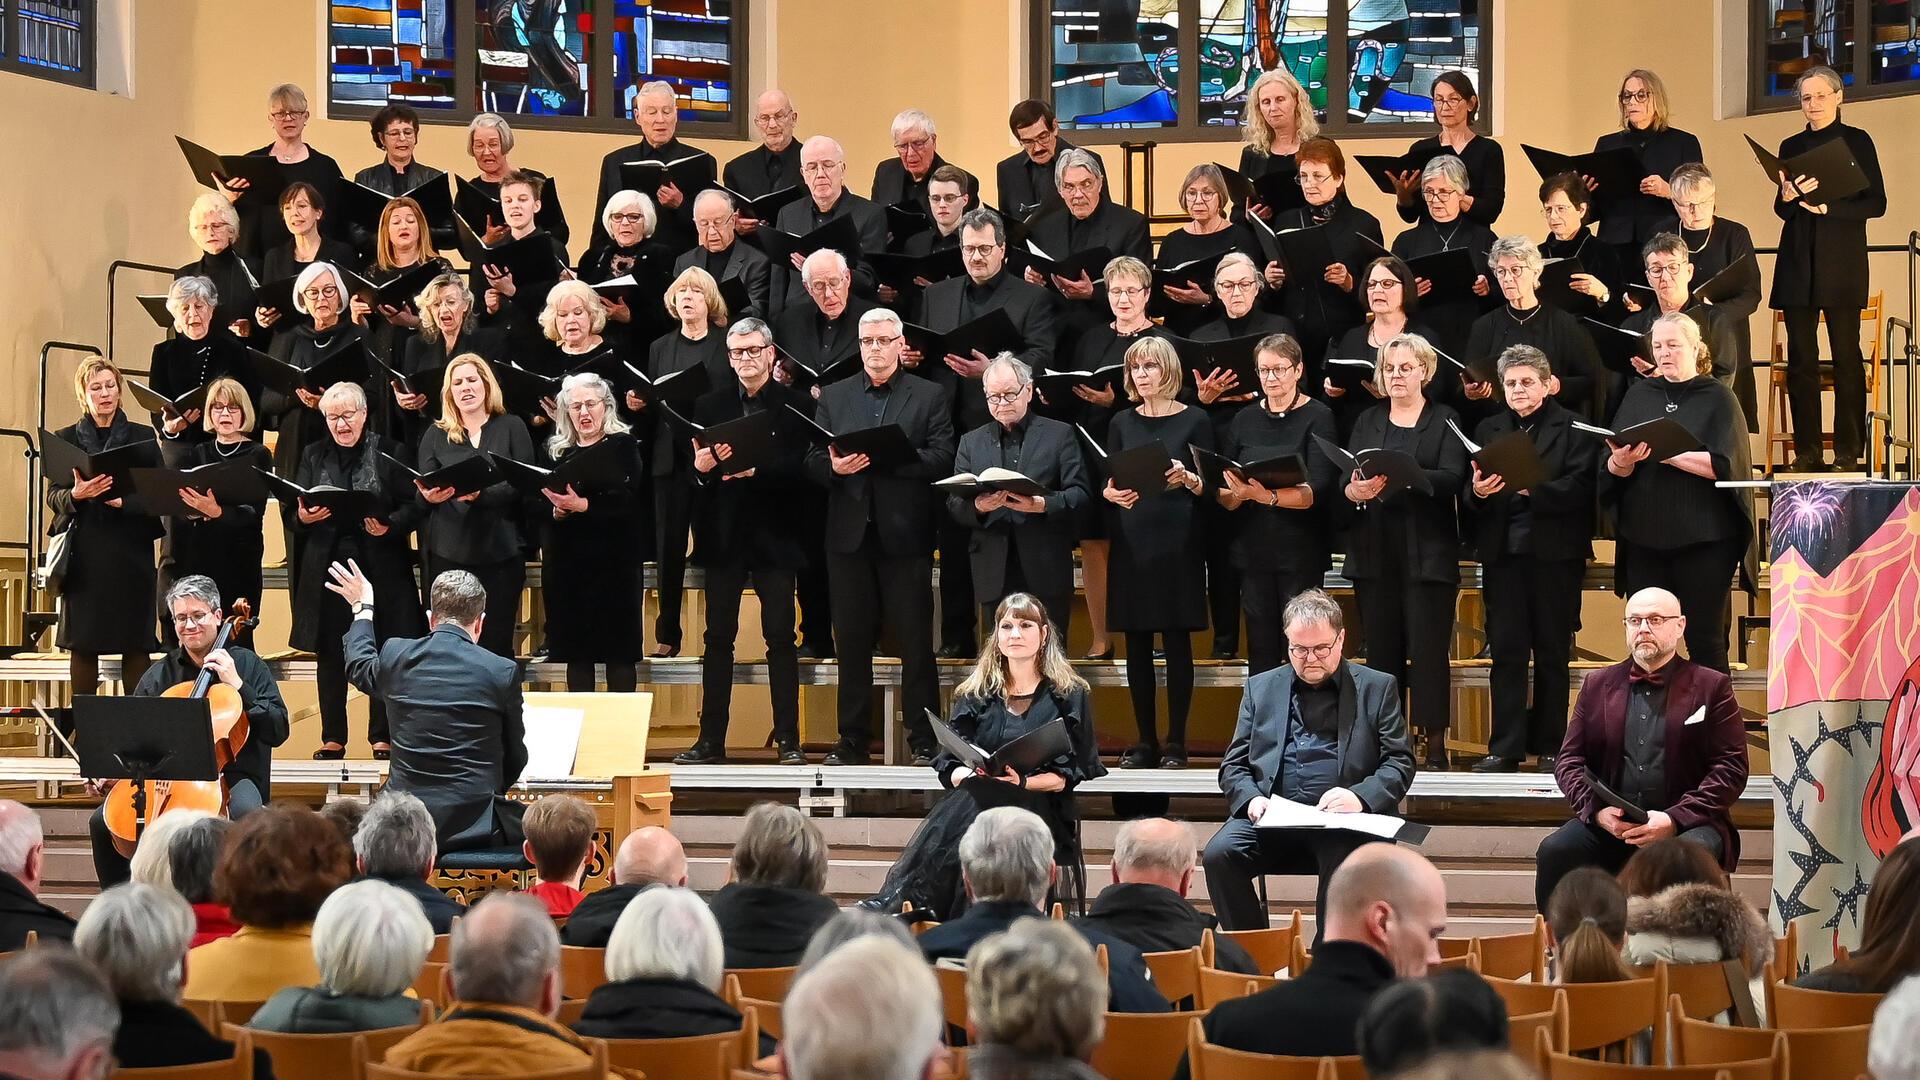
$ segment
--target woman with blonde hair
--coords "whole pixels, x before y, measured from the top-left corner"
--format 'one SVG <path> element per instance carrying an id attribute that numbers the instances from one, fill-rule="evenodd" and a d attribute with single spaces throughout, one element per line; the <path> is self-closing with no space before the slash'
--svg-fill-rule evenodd
<path id="1" fill-rule="evenodd" d="M 500 330 L 478 326 L 475 299 L 463 275 L 450 270 L 432 278 L 413 300 L 420 321 L 417 333 L 407 339 L 402 358 L 394 366 L 420 394 L 403 399 L 395 395 L 402 411 L 400 433 L 410 437 L 411 444 L 417 446 L 427 427 L 435 421 L 445 369 L 455 357 L 470 353 L 498 363 L 506 354 L 504 335 Z"/>
<path id="2" fill-rule="evenodd" d="M 410 274 L 415 282 L 450 272 L 452 267 L 436 250 L 425 211 L 417 201 L 404 197 L 390 200 L 381 213 L 375 243 L 376 259 L 362 276 L 374 286 L 387 286 Z M 370 350 L 382 362 L 405 375 L 404 362 L 412 334 L 422 330 L 424 314 L 407 305 L 376 303 L 376 299 L 357 293 L 348 306 L 352 320 L 365 329 Z M 376 429 L 402 443 L 410 452 L 417 447 L 432 405 L 433 388 L 418 386 L 409 378 L 405 384 L 389 379 L 389 392 L 378 395 Z"/>
<path id="3" fill-rule="evenodd" d="M 641 655 L 642 554 L 640 488 L 645 476 L 640 451 L 630 427 L 617 414 L 610 385 L 597 374 L 580 373 L 567 376 L 559 392 L 555 432 L 546 445 L 557 466 L 586 452 L 608 453 L 617 461 L 623 478 L 617 483 L 580 490 L 569 484 L 559 491 L 543 490 L 545 511 L 543 580 L 547 619 L 547 644 L 551 660 L 566 664 L 568 691 L 592 691 L 595 687 L 595 663 L 605 662 L 607 690 L 632 693 L 638 680 L 635 665 Z"/>
<path id="4" fill-rule="evenodd" d="M 192 514 L 170 519 L 162 559 L 162 590 L 187 575 L 202 574 L 214 580 L 226 611 L 233 612 L 237 601 L 246 600 L 258 615 L 263 589 L 265 496 L 253 501 L 221 500 L 211 488 L 182 487 L 178 495 Z M 270 471 L 272 453 L 252 435 L 256 425 L 255 408 L 246 388 L 233 378 L 216 378 L 208 388 L 201 424 L 208 437 L 193 446 L 179 466 L 184 469 L 230 462 Z M 236 628 L 230 644 L 251 645 L 251 629 Z"/>
<path id="5" fill-rule="evenodd" d="M 1637 157 L 1643 173 L 1633 191 L 1609 191 L 1596 187 L 1591 177 L 1586 182 L 1595 195 L 1600 240 L 1618 249 L 1622 267 L 1640 267 L 1640 248 L 1658 232 L 1669 227 L 1674 215 L 1668 178 L 1682 165 L 1705 160 L 1698 137 L 1671 125 L 1671 104 L 1662 79 L 1649 69 L 1634 69 L 1625 75 L 1618 91 L 1619 130 L 1597 137 L 1594 152 L 1628 149 Z"/>
<path id="6" fill-rule="evenodd" d="M 1298 173 L 1294 156 L 1305 141 L 1318 136 L 1320 128 L 1311 101 L 1299 80 L 1283 67 L 1264 71 L 1248 90 L 1242 124 L 1244 142 L 1239 161 L 1239 172 L 1251 183 L 1272 175 L 1291 178 Z M 1299 193 L 1283 184 L 1265 185 L 1271 193 L 1288 192 L 1288 197 L 1270 204 L 1258 201 L 1251 201 L 1244 211 L 1268 221 L 1277 213 L 1304 205 Z"/>
<path id="7" fill-rule="evenodd" d="M 214 319 L 215 324 L 239 336 L 250 336 L 254 328 L 255 288 L 260 275 L 239 250 L 240 217 L 231 203 L 218 192 L 204 191 L 193 201 L 188 214 L 189 236 L 200 253 L 197 259 L 175 270 L 175 278 L 202 277 L 211 281 L 220 300 Z"/>
<path id="8" fill-rule="evenodd" d="M 497 477 L 495 483 L 462 495 L 452 487 L 430 487 L 416 479 L 419 496 L 428 506 L 421 549 L 426 563 L 422 581 L 428 587 L 444 571 L 458 569 L 473 572 L 487 592 L 486 616 L 478 643 L 501 656 L 514 657 L 513 640 L 525 570 L 518 511 L 519 499 L 512 485 Z M 506 412 L 497 378 L 486 358 L 462 353 L 447 366 L 441 389 L 440 419 L 423 434 L 418 451 L 418 471 L 427 474 L 484 453 L 525 463 L 533 461 L 533 443 L 523 420 Z"/>
<path id="9" fill-rule="evenodd" d="M 958 853 L 960 840 L 979 813 L 996 806 L 1013 805 L 1031 810 L 1047 822 L 1055 839 L 1055 863 L 1063 867 L 1078 867 L 1077 814 L 1072 792 L 1078 784 L 1107 774 L 1099 759 L 1087 683 L 1073 671 L 1062 642 L 1040 600 L 1027 593 L 1012 593 L 999 603 L 992 629 L 970 674 L 956 689 L 946 724 L 962 739 L 989 754 L 1058 720 L 1065 728 L 1066 743 L 1057 754 L 1024 771 L 1009 766 L 995 774 L 967 764 L 949 746 L 931 764 L 949 794 L 928 815 L 890 871 L 883 889 L 862 906 L 893 913 L 906 901 L 943 919 L 957 915 L 966 905 Z"/>

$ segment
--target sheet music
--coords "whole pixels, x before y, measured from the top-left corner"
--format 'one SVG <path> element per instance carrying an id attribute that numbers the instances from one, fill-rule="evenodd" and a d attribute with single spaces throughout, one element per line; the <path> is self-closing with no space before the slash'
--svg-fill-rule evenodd
<path id="1" fill-rule="evenodd" d="M 517 782 L 525 784 L 531 781 L 565 779 L 574 775 L 574 768 L 585 714 L 583 710 L 546 706 L 526 706 L 523 711 L 527 765 Z"/>
<path id="2" fill-rule="evenodd" d="M 1268 802 L 1267 808 L 1256 825 L 1263 829 L 1305 828 L 1336 829 L 1360 832 L 1390 840 L 1394 839 L 1406 824 L 1404 818 L 1372 813 L 1332 813 L 1276 796 Z"/>

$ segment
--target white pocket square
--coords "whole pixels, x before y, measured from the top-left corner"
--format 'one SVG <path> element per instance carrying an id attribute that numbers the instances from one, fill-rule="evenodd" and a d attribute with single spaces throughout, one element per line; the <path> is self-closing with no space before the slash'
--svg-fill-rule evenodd
<path id="1" fill-rule="evenodd" d="M 1699 724 L 1705 721 L 1706 717 L 1706 707 L 1702 705 L 1683 721 L 1683 726 Z"/>

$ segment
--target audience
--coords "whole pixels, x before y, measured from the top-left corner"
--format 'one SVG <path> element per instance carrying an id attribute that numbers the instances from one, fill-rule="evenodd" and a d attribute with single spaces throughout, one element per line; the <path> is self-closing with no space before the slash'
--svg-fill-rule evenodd
<path id="1" fill-rule="evenodd" d="M 1354 1021 L 1393 979 L 1422 977 L 1439 958 L 1437 941 L 1446 928 L 1446 883 L 1430 862 L 1410 849 L 1387 844 L 1367 844 L 1350 854 L 1329 880 L 1322 938 L 1306 971 L 1255 994 L 1216 1005 L 1203 1021 L 1209 1043 L 1252 1052 L 1304 1056 L 1345 1056 L 1359 1053 Z M 1183 1058 L 1175 1080 L 1187 1080 L 1189 1066 Z"/>
<path id="2" fill-rule="evenodd" d="M 1870 1034 L 1868 1054 L 1868 1072 L 1876 1080 L 1920 1080 L 1920 1039 L 1915 1039 L 1915 1032 L 1920 1030 L 1920 976 L 1909 976 L 1890 991 L 1876 1010 Z"/>
<path id="3" fill-rule="evenodd" d="M 321 976 L 317 986 L 280 989 L 254 1015 L 247 1026 L 261 1030 L 302 1034 L 354 1032 L 415 1025 L 421 1022 L 420 1000 L 407 996 L 433 944 L 433 930 L 418 904 L 402 890 L 379 879 L 350 882 L 333 893 L 322 905 L 313 925 L 313 955 Z"/>
<path id="4" fill-rule="evenodd" d="M 784 1080 L 925 1080 L 933 1074 L 935 1060 L 943 1060 L 941 994 L 932 972 L 909 947 L 879 935 L 869 935 L 838 947 L 796 979 L 781 1009 L 785 1034 L 779 1045 L 780 1072 Z"/>
<path id="5" fill-rule="evenodd" d="M 568 917 L 586 896 L 581 889 L 597 828 L 597 819 L 592 808 L 579 799 L 565 795 L 550 795 L 539 799 L 526 813 L 523 821 L 525 857 L 533 864 L 538 882 L 526 892 L 543 903 L 550 916 Z"/>
<path id="6" fill-rule="evenodd" d="M 235 933 L 191 949 L 184 995 L 189 999 L 252 1002 L 265 1001 L 282 988 L 317 983 L 320 978 L 311 947 L 312 921 L 326 898 L 352 876 L 352 854 L 335 827 L 307 808 L 277 803 L 251 813 L 234 825 L 214 874 L 214 893 L 240 925 Z"/>
<path id="7" fill-rule="evenodd" d="M 980 1080 L 1029 1080 L 1038 1076 L 1066 1080 L 1099 1080 L 1100 1075 L 1085 1062 L 1104 1036 L 1107 988 L 1092 947 L 1071 927 L 1046 919 L 1025 919 L 980 941 L 967 954 L 967 1026 L 969 1035 L 968 1076 Z"/>
<path id="8" fill-rule="evenodd" d="M 855 907 L 841 910 L 815 933 L 797 964 L 795 978 L 800 977 L 842 946 L 864 937 L 884 937 L 910 947 L 916 947 L 912 935 L 900 920 L 865 909 Z"/>
<path id="9" fill-rule="evenodd" d="M 1510 1044 L 1507 1006 L 1499 994 L 1477 973 L 1461 969 L 1442 971 L 1420 979 L 1404 979 L 1389 985 L 1375 996 L 1361 1017 L 1355 1034 L 1367 1077 L 1376 1080 L 1405 1073 L 1443 1052 L 1483 1050 L 1505 1051 Z"/>
<path id="10" fill-rule="evenodd" d="M 826 844 L 816 825 L 797 809 L 779 803 L 761 802 L 749 809 L 731 857 L 732 880 L 710 899 L 711 908 L 725 943 L 725 968 L 787 967 L 796 964 L 815 931 L 839 911 L 833 900 L 822 894 L 827 866 Z"/>
<path id="11" fill-rule="evenodd" d="M 676 1038 L 740 1030 L 743 1016 L 720 996 L 724 974 L 721 933 L 707 905 L 693 891 L 663 886 L 648 887 L 628 905 L 611 934 L 604 962 L 609 982 L 593 991 L 574 1030 L 584 1036 L 623 1039 Z M 774 1053 L 774 1039 L 761 1034 L 760 1057 Z"/>
<path id="12" fill-rule="evenodd" d="M 1130 820 L 1119 829 L 1110 865 L 1116 882 L 1097 895 L 1087 916 L 1077 920 L 1075 925 L 1096 928 L 1147 953 L 1183 949 L 1199 945 L 1206 930 L 1218 928 L 1217 917 L 1201 912 L 1186 900 L 1196 868 L 1196 844 L 1188 825 L 1159 817 Z M 1264 974 L 1243 947 L 1230 938 L 1215 936 L 1215 969 L 1252 974 Z"/>
<path id="13" fill-rule="evenodd" d="M 1795 987 L 1839 992 L 1886 993 L 1911 976 L 1920 975 L 1920 919 L 1913 914 L 1920 909 L 1920 838 L 1905 838 L 1882 861 L 1873 878 L 1863 909 L 1861 943 L 1848 957 L 1794 980 Z"/>
<path id="14" fill-rule="evenodd" d="M 0 1021 L 0 1075 L 14 1080 L 88 1080 L 108 1075 L 113 1067 L 113 1041 L 120 1022 L 120 1011 L 110 986 L 88 962 L 65 948 L 37 948 L 0 959 Z"/>
<path id="15" fill-rule="evenodd" d="M 146 825 L 141 835 L 140 842 L 128 864 L 129 880 L 175 890 L 172 873 L 171 846 L 175 835 L 194 822 L 216 817 L 211 812 L 189 808 L 179 808 L 159 816 Z"/>
<path id="16" fill-rule="evenodd" d="M 1743 959 L 1751 977 L 1757 977 L 1772 956 L 1772 937 L 1760 913 L 1729 889 L 1726 876 L 1713 855 L 1700 845 L 1669 837 L 1645 846 L 1635 853 L 1622 871 L 1622 884 L 1629 897 L 1623 960 L 1634 967 L 1650 967 L 1661 959 L 1675 964 L 1712 963 Z"/>
<path id="17" fill-rule="evenodd" d="M 325 803 L 317 813 L 334 825 L 340 832 L 344 840 L 351 846 L 360 824 L 370 809 L 369 802 L 356 798 L 337 798 Z"/>
<path id="18" fill-rule="evenodd" d="M 1037 814 L 1019 807 L 1001 806 L 981 812 L 963 835 L 959 848 L 962 876 L 971 904 L 961 916 L 930 929 L 917 939 L 928 960 L 961 959 L 982 939 L 1008 928 L 1018 919 L 1044 917 L 1043 905 L 1055 881 L 1054 840 L 1046 823 Z M 1139 949 L 1100 929 L 1082 926 L 1074 928 L 1093 946 L 1107 945 L 1110 1009 L 1119 1012 L 1164 1012 L 1169 1006 L 1152 983 Z"/>
<path id="19" fill-rule="evenodd" d="M 1491 1050 L 1442 1053 L 1400 1075 L 1399 1080 L 1539 1080 L 1538 1074 L 1525 1062 L 1510 1052 Z"/>
<path id="20" fill-rule="evenodd" d="M 44 839 L 40 822 L 36 814 L 19 802 L 0 799 L 0 952 L 23 948 L 28 931 L 35 932 L 40 940 L 70 940 L 76 924 L 72 918 L 38 900 L 44 857 Z"/>
<path id="21" fill-rule="evenodd" d="M 437 828 L 429 810 L 416 795 L 387 788 L 372 803 L 361 818 L 351 840 L 360 877 L 384 882 L 415 898 L 434 934 L 449 934 L 453 921 L 465 913 L 466 907 L 429 883 L 434 873 Z"/>
<path id="22" fill-rule="evenodd" d="M 197 926 L 187 901 L 163 886 L 133 882 L 107 889 L 91 901 L 78 924 L 73 940 L 74 950 L 104 977 L 119 1006 L 120 1018 L 112 1049 L 120 1068 L 153 1068 L 229 1060 L 234 1056 L 234 1044 L 210 1034 L 195 1015 L 180 1005 L 186 958 Z M 264 1051 L 254 1050 L 254 1077 L 271 1078 L 272 1062 Z"/>
<path id="23" fill-rule="evenodd" d="M 192 819 L 174 834 L 167 851 L 171 887 L 190 903 L 196 919 L 196 931 L 192 944 L 196 948 L 208 942 L 233 935 L 239 928 L 227 906 L 215 899 L 214 876 L 233 825 L 231 820 L 223 816 L 201 815 Z M 174 815 L 162 816 L 161 822 Z"/>
<path id="24" fill-rule="evenodd" d="M 1620 955 L 1626 939 L 1627 897 L 1616 878 L 1595 866 L 1578 868 L 1562 878 L 1548 901 L 1546 916 L 1555 962 L 1555 981 L 1569 984 L 1625 981 L 1634 978 Z"/>
<path id="25" fill-rule="evenodd" d="M 412 1071 L 465 1076 L 511 1077 L 586 1064 L 593 1058 L 577 1037 L 552 1019 L 561 999 L 558 934 L 541 902 L 525 894 L 494 893 L 481 900 L 454 926 L 449 974 L 454 999 L 435 1021 L 389 1049 L 384 1063 Z"/>
<path id="26" fill-rule="evenodd" d="M 609 887 L 588 894 L 573 911 L 560 935 L 563 945 L 603 948 L 607 946 L 612 931 L 628 904 L 648 886 L 660 884 L 678 888 L 688 885 L 687 863 L 682 844 L 667 829 L 657 826 L 646 826 L 629 833 L 614 856 Z"/>

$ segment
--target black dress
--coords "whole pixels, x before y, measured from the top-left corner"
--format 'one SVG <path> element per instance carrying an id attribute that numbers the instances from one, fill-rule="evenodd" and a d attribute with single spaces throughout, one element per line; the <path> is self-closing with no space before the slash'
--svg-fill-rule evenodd
<path id="1" fill-rule="evenodd" d="M 198 517 L 170 519 L 163 559 L 166 580 L 171 582 L 195 573 L 213 578 L 225 609 L 231 612 L 236 598 L 249 600 L 257 617 L 263 592 L 263 523 L 265 499 L 258 502 L 221 503 L 221 516 L 215 520 Z M 271 454 L 263 444 L 250 440 L 228 445 L 210 439 L 192 447 L 181 468 L 238 460 L 267 471 L 271 466 Z M 248 637 L 240 636 L 235 643 L 248 644 Z"/>
<path id="2" fill-rule="evenodd" d="M 1264 266 L 1265 259 L 1260 244 L 1247 225 L 1231 222 L 1226 229 L 1200 236 L 1180 228 L 1164 236 L 1153 264 L 1156 268 L 1170 268 L 1198 260 L 1205 260 L 1187 271 L 1190 280 L 1212 296 L 1214 273 L 1220 258 L 1233 251 L 1243 252 L 1253 258 L 1256 268 Z M 1149 304 L 1150 314 L 1164 318 L 1165 328 L 1176 335 L 1189 336 L 1201 325 L 1223 315 L 1217 296 L 1202 306 L 1174 301 L 1156 286 Z"/>
<path id="3" fill-rule="evenodd" d="M 409 377 L 444 369 L 455 357 L 466 354 L 478 355 L 492 365 L 498 365 L 506 355 L 504 336 L 496 330 L 472 328 L 461 332 L 451 343 L 440 337 L 430 341 L 418 332 L 406 338 L 396 369 Z M 430 393 L 427 405 L 418 412 L 400 410 L 395 402 L 393 426 L 386 434 L 408 447 L 417 448 L 426 431 L 440 416 L 442 405 L 439 393 Z M 425 380 L 436 387 L 442 385 L 442 376 L 435 375 Z M 391 387 L 386 392 L 391 399 Z"/>
<path id="4" fill-rule="evenodd" d="M 392 388 L 383 378 L 369 378 L 370 423 L 373 429 L 401 443 L 410 453 L 418 444 L 420 425 L 409 422 L 421 414 L 406 412 L 399 407 Z M 389 321 L 375 308 L 366 318 L 362 331 L 370 352 L 382 362 L 406 375 L 405 356 L 417 332 Z M 369 267 L 362 276 L 375 285 L 384 285 L 415 269 L 419 263 L 403 267 L 387 268 Z M 451 265 L 443 258 L 437 257 L 430 262 L 441 272 L 451 271 Z M 437 415 L 438 401 L 429 403 L 428 410 Z"/>
<path id="5" fill-rule="evenodd" d="M 1087 689 L 1060 690 L 1045 683 L 1017 712 L 1005 698 L 955 697 L 947 722 L 960 736 L 989 753 L 1058 718 L 1064 722 L 1072 739 L 1073 753 L 1056 758 L 1041 770 L 1063 776 L 1067 786 L 1060 792 L 1036 792 L 995 779 L 973 776 L 954 786 L 950 775 L 962 762 L 943 750 L 931 765 L 949 794 L 931 809 L 895 862 L 874 902 L 886 910 L 896 910 L 902 901 L 910 901 L 916 910 L 932 911 L 943 921 L 964 912 L 968 902 L 961 878 L 958 848 L 962 836 L 982 811 L 1000 806 L 1017 806 L 1031 811 L 1046 821 L 1055 839 L 1055 864 L 1067 869 L 1079 866 L 1078 817 L 1073 791 L 1080 783 L 1107 775 L 1100 759 Z"/>
<path id="6" fill-rule="evenodd" d="M 1631 192 L 1594 192 L 1600 240 L 1621 250 L 1624 266 L 1639 267 L 1639 250 L 1657 233 L 1674 229 L 1677 217 L 1669 198 L 1641 193 L 1638 189 L 1638 179 L 1651 174 L 1667 179 L 1680 165 L 1705 161 L 1699 140 L 1689 132 L 1673 127 L 1658 130 L 1650 128 L 1613 131 L 1596 139 L 1595 151 L 1626 147 L 1638 154 L 1642 167 Z"/>
<path id="7" fill-rule="evenodd" d="M 1542 304 L 1521 313 L 1504 302 L 1475 321 L 1470 331 L 1463 362 L 1492 368 L 1506 348 L 1519 344 L 1534 346 L 1544 352 L 1562 388 L 1555 398 L 1564 406 L 1590 422 L 1603 416 L 1611 380 L 1589 333 L 1576 317 L 1558 308 Z M 1467 417 L 1474 425 L 1501 408 L 1497 395 L 1476 404 Z"/>
<path id="8" fill-rule="evenodd" d="M 1688 247 L 1694 271 L 1693 284 L 1697 289 L 1734 264 L 1741 263 L 1746 268 L 1734 274 L 1739 289 L 1734 295 L 1713 305 L 1727 320 L 1732 333 L 1733 388 L 1747 420 L 1749 432 L 1758 432 L 1758 403 L 1752 363 L 1753 355 L 1750 320 L 1757 311 L 1762 299 L 1760 270 L 1757 261 L 1742 262 L 1755 254 L 1755 247 L 1749 230 L 1744 224 L 1717 216 L 1705 231 L 1681 229 L 1680 235 Z"/>
<path id="9" fill-rule="evenodd" d="M 652 409 L 643 419 L 652 436 L 650 463 L 659 608 L 655 624 L 655 642 L 677 649 L 681 642 L 681 618 L 685 569 L 694 498 L 691 440 Z M 735 382 L 727 357 L 725 332 L 712 326 L 704 337 L 693 341 L 678 328 L 652 342 L 647 365 L 649 376 L 656 379 L 700 365 L 706 369 L 709 387 L 723 388 Z"/>
<path id="10" fill-rule="evenodd" d="M 73 477 L 48 475 L 47 504 L 56 516 L 49 534 L 71 531 L 68 569 L 61 588 L 63 598 L 57 644 L 77 654 L 149 654 L 155 645 L 156 568 L 154 542 L 163 535 L 160 520 L 143 511 L 133 492 L 111 489 L 92 499 L 76 501 L 72 498 Z M 139 467 L 160 467 L 161 460 L 152 429 L 128 421 L 124 410 L 116 412 L 108 428 L 99 428 L 88 414 L 77 423 L 53 433 L 91 455 L 130 444 L 141 446 Z M 107 504 L 115 497 L 123 501 L 118 508 Z"/>
<path id="11" fill-rule="evenodd" d="M 1396 236 L 1390 247 L 1394 255 L 1405 261 L 1458 248 L 1467 248 L 1477 273 L 1487 278 L 1489 284 L 1488 297 L 1473 296 L 1445 302 L 1429 302 L 1422 297 L 1418 306 L 1420 320 L 1433 332 L 1432 343 L 1457 358 L 1462 356 L 1473 323 L 1489 305 L 1500 301 L 1487 266 L 1488 251 L 1496 238 L 1491 229 L 1475 220 L 1461 218 L 1442 224 L 1423 216 L 1418 223 Z M 1443 361 L 1443 367 L 1454 370 Z"/>
<path id="12" fill-rule="evenodd" d="M 1491 137 L 1476 134 L 1466 144 L 1457 150 L 1442 146 L 1438 136 L 1430 136 L 1416 141 L 1409 149 L 1408 157 L 1451 155 L 1460 159 L 1468 174 L 1467 194 L 1473 197 L 1474 203 L 1463 215 L 1466 219 L 1491 228 L 1498 218 L 1506 200 L 1506 182 L 1503 148 Z M 1410 223 L 1427 218 L 1424 199 L 1417 194 L 1411 203 L 1397 203 L 1397 212 L 1402 220 Z"/>
<path id="13" fill-rule="evenodd" d="M 442 571 L 457 569 L 473 572 L 487 591 L 486 617 L 479 644 L 501 656 L 513 657 L 513 635 L 526 570 L 520 526 L 522 502 L 512 485 L 504 481 L 483 489 L 476 500 L 468 503 L 457 498 L 426 507 L 421 550 L 425 558 L 424 593 Z M 527 463 L 533 460 L 533 445 L 525 425 L 517 416 L 492 415 L 481 428 L 477 447 L 464 441 L 456 443 L 436 424 L 424 431 L 418 451 L 418 469 L 423 473 L 454 464 L 482 452 Z"/>
<path id="14" fill-rule="evenodd" d="M 199 341 L 179 334 L 156 344 L 152 352 L 147 383 L 156 391 L 171 398 L 187 393 L 218 378 L 229 377 L 238 381 L 258 405 L 257 384 L 245 364 L 243 343 L 229 332 L 216 325 Z M 214 438 L 205 428 L 204 415 L 173 435 L 165 434 L 163 414 L 150 414 L 164 460 L 172 467 L 188 467 L 185 463 L 192 450 Z"/>
<path id="15" fill-rule="evenodd" d="M 242 224 L 236 245 L 253 260 L 263 260 L 267 252 L 290 238 L 278 206 L 279 190 L 269 197 L 259 192 L 247 192 L 234 206 Z M 307 158 L 297 163 L 278 163 L 286 186 L 303 181 L 316 188 L 326 206 L 335 208 L 333 213 L 322 219 L 322 228 L 326 235 L 342 240 L 348 239 L 347 219 L 336 197 L 344 174 L 335 160 L 309 145 Z M 274 146 L 270 144 L 250 152 L 249 156 L 270 157 Z M 274 280 L 263 276 L 262 281 Z"/>
<path id="16" fill-rule="evenodd" d="M 1344 265 L 1351 278 L 1352 289 L 1346 291 L 1316 276 L 1308 281 L 1290 273 L 1283 287 L 1270 295 L 1278 296 L 1279 309 L 1299 326 L 1308 379 L 1317 381 L 1328 345 L 1364 319 L 1364 267 L 1381 252 L 1385 241 L 1377 218 L 1352 204 L 1342 191 L 1326 206 L 1306 207 L 1276 215 L 1273 224 L 1275 231 L 1324 226 L 1334 258 Z"/>
<path id="17" fill-rule="evenodd" d="M 328 263 L 341 270 L 355 270 L 360 264 L 359 257 L 349 243 L 323 235 L 315 260 L 304 261 L 297 258 L 293 240 L 290 236 L 267 251 L 263 260 L 263 283 L 295 278 L 314 262 Z M 280 313 L 286 320 L 303 318 L 295 310 Z M 341 302 L 343 311 L 348 299 L 342 296 Z"/>
<path id="18" fill-rule="evenodd" d="M 1112 544 L 1108 573 L 1109 629 L 1122 632 L 1188 632 L 1207 629 L 1204 530 L 1196 496 L 1183 487 L 1155 492 L 1142 491 L 1133 509 L 1123 509 L 1103 499 Z M 1107 451 L 1111 455 L 1156 441 L 1166 449 L 1169 462 L 1190 460 L 1189 444 L 1211 450 L 1215 448 L 1213 428 L 1204 410 L 1190 406 L 1168 416 L 1148 417 L 1135 408 L 1115 415 L 1108 432 Z"/>
<path id="19" fill-rule="evenodd" d="M 1312 436 L 1339 442 L 1332 410 L 1320 401 L 1302 396 L 1298 404 L 1283 413 L 1274 413 L 1260 400 L 1239 411 L 1227 427 L 1220 451 L 1233 460 L 1248 463 L 1288 455 L 1299 455 L 1305 463 L 1314 500 L 1309 508 L 1300 510 L 1244 503 L 1226 515 L 1231 556 L 1242 577 L 1241 601 L 1247 619 L 1249 672 L 1255 674 L 1283 664 L 1285 637 L 1280 618 L 1286 602 L 1306 588 L 1319 587 L 1330 565 L 1334 513 L 1344 480 Z"/>
<path id="20" fill-rule="evenodd" d="M 589 509 L 554 521 L 543 497 L 535 509 L 545 517 L 544 580 L 549 655 L 556 662 L 584 663 L 601 662 L 631 664 L 641 656 L 642 561 L 638 491 L 644 470 L 638 445 L 629 433 L 607 434 L 626 461 L 627 483 L 606 490 L 575 491 L 589 500 Z M 559 453 L 556 464 L 581 451 L 575 446 Z"/>

